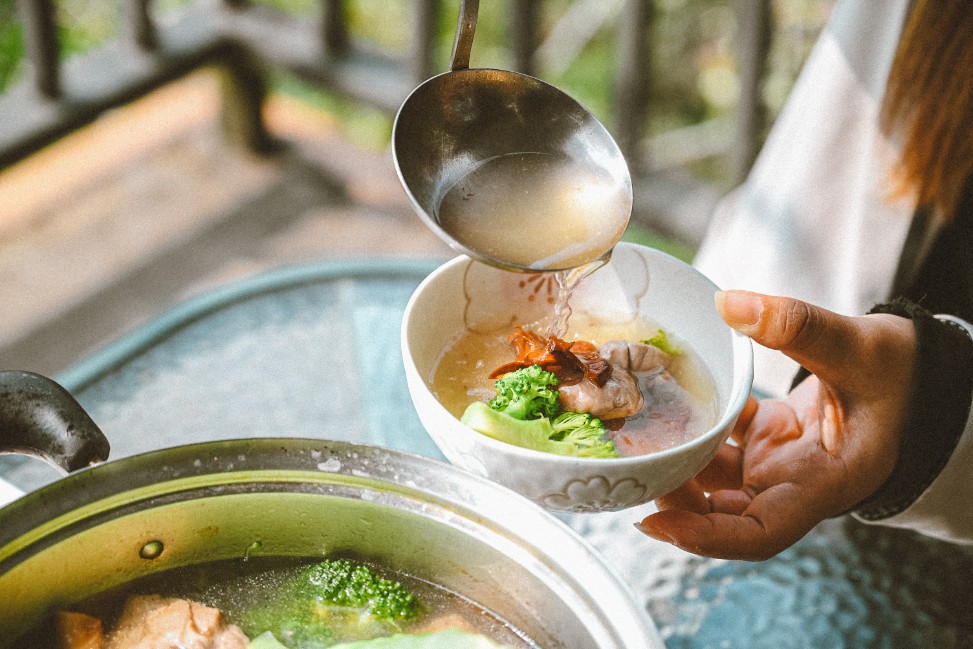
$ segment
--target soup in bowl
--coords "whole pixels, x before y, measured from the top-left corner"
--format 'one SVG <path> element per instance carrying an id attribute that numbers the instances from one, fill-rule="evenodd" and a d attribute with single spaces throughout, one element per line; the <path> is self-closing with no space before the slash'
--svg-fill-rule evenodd
<path id="1" fill-rule="evenodd" d="M 752 352 L 750 340 L 725 325 L 714 306 L 715 284 L 690 265 L 658 250 L 624 242 L 617 245 L 609 262 L 583 279 L 570 292 L 567 321 L 555 317 L 562 288 L 554 274 L 526 274 L 500 270 L 460 256 L 444 264 L 424 279 L 407 305 L 402 324 L 402 350 L 408 387 L 422 424 L 450 462 L 510 488 L 552 511 L 583 512 L 618 510 L 644 504 L 674 489 L 704 467 L 729 435 L 749 395 L 752 382 Z M 494 433 L 494 425 L 507 426 L 509 413 L 522 417 L 497 381 L 521 369 L 535 377 L 548 370 L 558 376 L 541 380 L 557 395 L 547 411 L 528 414 L 524 423 L 514 422 L 515 434 Z M 555 431 L 543 445 L 527 443 L 537 429 Z M 571 378 L 564 368 L 574 363 L 580 378 Z M 589 413 L 582 420 L 575 416 L 577 410 Z"/>

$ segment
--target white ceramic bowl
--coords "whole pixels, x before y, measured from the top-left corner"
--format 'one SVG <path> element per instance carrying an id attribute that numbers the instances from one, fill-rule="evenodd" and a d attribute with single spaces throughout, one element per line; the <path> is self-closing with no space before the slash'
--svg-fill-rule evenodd
<path id="1" fill-rule="evenodd" d="M 677 447 L 641 456 L 612 459 L 574 458 L 540 452 L 500 442 L 466 427 L 440 403 L 430 389 L 431 378 L 446 347 L 465 330 L 510 332 L 515 323 L 532 322 L 552 308 L 546 299 L 539 299 L 546 277 L 503 271 L 460 256 L 433 271 L 416 290 L 406 308 L 402 325 L 402 350 L 408 386 L 422 424 L 450 462 L 517 491 L 550 511 L 587 512 L 618 510 L 643 504 L 667 493 L 696 474 L 712 459 L 721 443 L 726 440 L 750 393 L 753 373 L 751 340 L 730 329 L 721 319 L 714 304 L 715 285 L 692 266 L 660 251 L 624 242 L 617 245 L 608 265 L 586 278 L 571 297 L 573 313 L 585 312 L 617 320 L 646 316 L 693 348 L 714 379 L 719 411 L 714 426 L 698 438 Z"/>

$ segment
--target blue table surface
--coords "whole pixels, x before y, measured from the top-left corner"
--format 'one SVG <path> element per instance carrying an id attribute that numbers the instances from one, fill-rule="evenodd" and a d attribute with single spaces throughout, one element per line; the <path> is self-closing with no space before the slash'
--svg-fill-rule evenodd
<path id="1" fill-rule="evenodd" d="M 358 262 L 313 264 L 280 269 L 222 287 L 187 301 L 55 377 L 74 394 L 112 441 L 113 458 L 195 441 L 270 436 L 326 438 L 376 444 L 443 459 L 417 418 L 406 386 L 400 353 L 399 330 L 403 310 L 414 288 L 435 266 L 427 262 L 368 260 Z M 942 543 L 905 531 L 866 526 L 848 518 L 826 521 L 799 543 L 773 559 L 758 564 L 698 558 L 642 536 L 631 526 L 652 510 L 648 508 L 611 513 L 560 516 L 604 555 L 647 608 L 669 648 L 973 647 L 973 550 Z M 61 477 L 41 462 L 0 456 L 0 475 L 23 489 L 32 489 Z"/>

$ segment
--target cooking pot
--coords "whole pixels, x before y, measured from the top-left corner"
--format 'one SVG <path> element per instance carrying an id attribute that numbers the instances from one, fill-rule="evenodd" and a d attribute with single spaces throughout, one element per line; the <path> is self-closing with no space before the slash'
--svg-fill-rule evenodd
<path id="1" fill-rule="evenodd" d="M 630 591 L 602 558 L 566 525 L 512 491 L 439 461 L 380 447 L 322 440 L 275 438 L 222 441 L 180 446 L 102 463 L 109 449 L 104 437 L 73 397 L 51 380 L 23 372 L 0 372 L 0 452 L 25 452 L 41 456 L 72 473 L 0 509 L 0 647 L 13 646 L 17 638 L 49 612 L 152 573 L 205 562 L 259 556 L 321 557 L 335 553 L 352 553 L 443 586 L 485 606 L 545 648 L 663 648 L 660 637 Z"/>

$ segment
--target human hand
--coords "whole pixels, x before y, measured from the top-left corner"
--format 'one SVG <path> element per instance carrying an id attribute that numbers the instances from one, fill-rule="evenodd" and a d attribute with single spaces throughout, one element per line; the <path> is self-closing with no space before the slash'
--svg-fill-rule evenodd
<path id="1" fill-rule="evenodd" d="M 916 346 L 915 328 L 909 319 L 883 314 L 846 317 L 794 299 L 737 291 L 718 292 L 717 306 L 727 324 L 761 344 L 786 354 L 812 373 L 783 400 L 748 401 L 731 435 L 736 445 L 724 444 L 712 462 L 693 479 L 655 502 L 660 510 L 635 525 L 647 535 L 701 556 L 763 561 L 795 543 L 824 519 L 844 513 L 875 492 L 890 475 L 897 460 L 899 436 L 905 418 Z"/>

